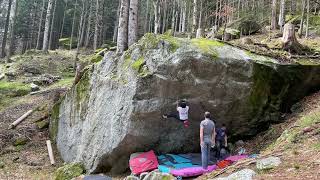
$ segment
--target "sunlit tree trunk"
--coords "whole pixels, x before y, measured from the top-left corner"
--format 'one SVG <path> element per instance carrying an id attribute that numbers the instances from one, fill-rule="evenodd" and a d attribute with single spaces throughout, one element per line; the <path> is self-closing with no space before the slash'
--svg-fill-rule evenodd
<path id="1" fill-rule="evenodd" d="M 52 49 L 53 33 L 55 18 L 56 8 L 57 4 L 57 0 L 55 0 L 54 3 L 54 9 L 53 11 L 51 24 L 50 31 L 49 45 L 49 49 Z"/>
<path id="2" fill-rule="evenodd" d="M 197 13 L 198 15 L 197 6 L 197 0 L 193 0 L 193 19 L 192 32 L 194 33 L 197 27 Z"/>
<path id="3" fill-rule="evenodd" d="M 283 31 L 283 27 L 285 22 L 285 0 L 281 0 L 280 3 L 280 7 L 279 20 L 278 24 L 280 28 L 281 33 Z"/>
<path id="4" fill-rule="evenodd" d="M 277 29 L 277 12 L 276 14 L 277 10 L 277 0 L 272 0 L 272 9 L 271 24 L 271 29 L 273 30 Z"/>
<path id="5" fill-rule="evenodd" d="M 48 1 L 47 16 L 46 14 L 45 29 L 44 33 L 43 44 L 42 51 L 47 52 L 48 52 L 49 38 L 49 37 L 50 21 L 52 13 L 51 14 L 52 6 L 52 1 L 54 0 L 50 0 Z"/>
<path id="6" fill-rule="evenodd" d="M 309 35 L 309 23 L 310 9 L 310 0 L 306 0 L 307 2 L 307 8 L 306 6 L 307 10 L 307 14 L 306 25 L 306 32 L 305 37 L 307 38 Z"/>
<path id="7" fill-rule="evenodd" d="M 160 27 L 160 9 L 161 11 L 160 6 L 160 0 L 153 0 L 154 10 L 154 33 L 157 34 L 159 33 Z"/>
<path id="8" fill-rule="evenodd" d="M 38 34 L 37 38 L 36 49 L 40 49 L 40 43 L 41 35 L 43 20 L 43 16 L 45 8 L 45 2 L 47 1 L 43 0 L 42 8 L 41 11 L 39 23 Z"/>
<path id="9" fill-rule="evenodd" d="M 302 12 L 300 24 L 299 32 L 298 33 L 300 37 L 302 36 L 303 32 L 305 16 L 305 10 L 306 6 L 305 8 L 306 5 L 305 0 L 302 0 L 302 7 L 301 12 Z"/>
<path id="10" fill-rule="evenodd" d="M 9 61 L 9 59 L 12 55 L 13 53 L 14 43 L 15 33 L 16 25 L 16 21 L 18 6 L 19 5 L 18 2 L 20 1 L 16 0 L 15 3 L 15 8 L 13 18 L 11 29 L 10 42 L 7 58 Z"/>
<path id="11" fill-rule="evenodd" d="M 129 17 L 128 30 L 129 28 L 128 35 L 128 46 L 130 46 L 136 42 L 137 40 L 138 22 L 138 0 L 130 0 Z"/>
<path id="12" fill-rule="evenodd" d="M 99 29 L 98 28 L 100 20 L 99 15 L 99 0 L 96 0 L 96 4 L 95 19 L 95 23 L 94 40 L 93 45 L 94 51 L 97 49 L 98 43 Z"/>
<path id="13" fill-rule="evenodd" d="M 129 9 L 129 1 L 127 0 L 121 0 L 121 5 L 119 19 L 118 31 L 117 44 L 117 51 L 118 53 L 122 53 L 127 49 L 128 45 L 128 27 Z"/>

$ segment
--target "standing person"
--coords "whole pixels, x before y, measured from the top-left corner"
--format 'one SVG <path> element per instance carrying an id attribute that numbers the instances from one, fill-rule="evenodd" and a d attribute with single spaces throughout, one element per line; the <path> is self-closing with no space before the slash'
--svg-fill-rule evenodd
<path id="1" fill-rule="evenodd" d="M 177 103 L 177 112 L 169 114 L 165 114 L 164 113 L 163 118 L 167 119 L 168 118 L 174 118 L 184 123 L 184 126 L 187 127 L 189 126 L 188 118 L 189 110 L 189 106 L 187 104 L 186 100 L 182 100 L 179 104 L 179 100 Z"/>
<path id="2" fill-rule="evenodd" d="M 209 112 L 205 112 L 205 120 L 203 120 L 200 124 L 200 144 L 201 148 L 202 164 L 203 169 L 207 169 L 210 159 L 210 150 L 211 146 L 215 146 L 215 126 L 214 122 L 210 119 L 211 117 L 211 116 Z"/>
<path id="3" fill-rule="evenodd" d="M 219 159 L 224 158 L 220 156 L 222 155 L 220 154 L 222 149 L 225 148 L 226 150 L 227 146 L 227 140 L 226 125 L 224 124 L 223 123 L 221 128 L 217 128 L 216 140 L 216 144 L 217 148 L 216 157 Z"/>

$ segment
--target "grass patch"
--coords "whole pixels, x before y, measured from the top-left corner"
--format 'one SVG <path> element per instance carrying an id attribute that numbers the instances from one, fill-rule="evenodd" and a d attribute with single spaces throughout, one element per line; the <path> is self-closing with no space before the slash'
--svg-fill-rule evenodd
<path id="1" fill-rule="evenodd" d="M 68 77 L 61 79 L 61 80 L 54 84 L 49 87 L 51 88 L 66 87 L 71 87 L 74 81 L 74 77 Z"/>
<path id="2" fill-rule="evenodd" d="M 314 144 L 313 147 L 314 149 L 320 151 L 320 142 L 318 142 Z"/>
<path id="3" fill-rule="evenodd" d="M 27 85 L 22 83 L 14 82 L 0 82 L 0 98 L 1 100 L 1 96 L 5 96 L 12 97 L 22 96 L 28 94 L 31 90 L 31 88 Z"/>
<path id="4" fill-rule="evenodd" d="M 299 125 L 303 128 L 314 125 L 315 124 L 320 122 L 320 111 L 315 111 L 317 112 L 312 112 L 302 117 L 299 122 Z"/>

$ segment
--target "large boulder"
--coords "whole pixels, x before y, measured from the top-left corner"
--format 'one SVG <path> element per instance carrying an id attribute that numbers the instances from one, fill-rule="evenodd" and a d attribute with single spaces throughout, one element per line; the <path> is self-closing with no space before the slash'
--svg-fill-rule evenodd
<path id="1" fill-rule="evenodd" d="M 199 125 L 205 111 L 210 111 L 218 124 L 225 123 L 232 136 L 245 137 L 251 136 L 268 127 L 270 123 L 279 121 L 280 111 L 285 111 L 291 105 L 307 93 L 318 88 L 320 84 L 320 70 L 318 66 L 287 65 L 279 64 L 276 60 L 266 57 L 258 56 L 219 42 L 202 39 L 179 39 L 164 35 L 157 36 L 148 34 L 121 56 L 109 51 L 100 63 L 94 65 L 86 71 L 81 79 L 53 109 L 50 127 L 51 137 L 56 141 L 58 149 L 63 159 L 68 162 L 78 161 L 83 162 L 88 172 L 99 172 L 110 171 L 114 173 L 119 173 L 127 170 L 129 157 L 131 153 L 147 151 L 152 149 L 159 153 L 183 153 L 199 151 Z M 190 128 L 185 128 L 182 123 L 172 119 L 162 119 L 161 114 L 175 111 L 177 99 L 187 98 L 190 106 Z"/>

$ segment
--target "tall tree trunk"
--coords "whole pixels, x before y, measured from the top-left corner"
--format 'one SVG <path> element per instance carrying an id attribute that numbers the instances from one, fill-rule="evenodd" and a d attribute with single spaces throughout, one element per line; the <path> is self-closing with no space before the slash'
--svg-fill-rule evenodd
<path id="1" fill-rule="evenodd" d="M 215 17 L 215 24 L 214 22 L 215 26 L 215 32 L 218 31 L 218 27 L 219 29 L 218 24 L 218 20 L 219 6 L 219 0 L 216 0 L 216 4 Z"/>
<path id="2" fill-rule="evenodd" d="M 301 37 L 303 33 L 303 29 L 305 17 L 305 10 L 306 6 L 305 8 L 306 5 L 305 0 L 302 0 L 302 10 L 301 8 L 302 14 L 300 24 L 299 33 L 298 33 L 300 37 Z"/>
<path id="3" fill-rule="evenodd" d="M 95 17 L 95 26 L 94 37 L 94 41 L 93 45 L 94 51 L 97 49 L 98 43 L 99 29 L 98 30 L 100 20 L 99 15 L 99 0 L 96 0 L 96 4 Z"/>
<path id="4" fill-rule="evenodd" d="M 240 16 L 240 8 L 241 0 L 238 0 L 238 4 L 237 13 L 237 17 L 239 20 Z"/>
<path id="5" fill-rule="evenodd" d="M 64 8 L 64 10 L 63 19 L 61 27 L 60 36 L 58 37 L 62 38 L 63 36 L 64 26 L 65 22 L 65 18 L 68 5 L 68 1 L 67 0 Z"/>
<path id="6" fill-rule="evenodd" d="M 46 0 L 43 0 L 43 3 L 41 11 L 39 24 L 38 33 L 37 41 L 36 45 L 36 49 L 40 49 L 41 45 L 40 46 L 41 35 L 43 20 L 43 15 L 45 11 L 45 8 Z"/>
<path id="7" fill-rule="evenodd" d="M 79 46 L 82 47 L 84 43 L 85 28 L 86 26 L 86 19 L 88 12 L 87 5 L 87 1 L 84 2 L 83 10 L 85 11 L 84 14 L 83 13 L 81 20 L 82 18 L 81 23 L 82 23 L 80 27 L 81 27 L 80 30 L 82 30 L 78 32 L 80 33 L 79 35 L 80 39 L 79 37 Z"/>
<path id="8" fill-rule="evenodd" d="M 49 49 L 52 50 L 53 33 L 54 26 L 55 16 L 57 4 L 57 0 L 55 0 L 54 3 L 54 9 L 53 11 L 51 24 L 50 31 L 49 45 Z"/>
<path id="9" fill-rule="evenodd" d="M 164 33 L 166 28 L 166 24 L 167 12 L 167 8 L 168 10 L 167 5 L 167 0 L 164 0 L 164 6 L 163 15 L 162 28 L 161 32 Z"/>
<path id="10" fill-rule="evenodd" d="M 292 16 L 293 15 L 296 13 L 296 0 L 291 0 L 290 12 Z"/>
<path id="11" fill-rule="evenodd" d="M 272 9 L 271 24 L 271 29 L 273 30 L 277 29 L 277 0 L 272 0 Z"/>
<path id="12" fill-rule="evenodd" d="M 176 9 L 176 0 L 174 0 L 173 3 L 172 9 L 173 8 L 172 13 L 171 26 L 172 32 L 174 35 L 175 29 L 175 23 Z"/>
<path id="13" fill-rule="evenodd" d="M 128 46 L 130 46 L 136 42 L 137 40 L 138 22 L 138 0 L 130 0 L 129 17 L 128 30 L 129 28 L 128 35 Z"/>
<path id="14" fill-rule="evenodd" d="M 78 36 L 76 53 L 74 63 L 74 68 L 75 70 L 77 66 L 79 51 L 80 53 L 81 39 L 82 37 L 80 36 L 84 35 L 81 33 L 84 32 L 85 26 L 84 28 L 85 16 L 86 12 L 85 7 L 86 2 L 87 1 L 83 0 L 82 3 L 81 15 L 79 25 L 78 32 Z"/>
<path id="15" fill-rule="evenodd" d="M 197 27 L 197 13 L 198 15 L 197 6 L 197 0 L 193 0 L 193 22 L 192 29 L 192 33 L 194 33 Z"/>
<path id="16" fill-rule="evenodd" d="M 199 18 L 198 27 L 196 35 L 196 38 L 202 38 L 203 36 L 202 21 L 202 16 L 203 4 L 203 0 L 200 0 L 200 9 Z"/>
<path id="17" fill-rule="evenodd" d="M 7 11 L 6 21 L 5 25 L 5 29 L 2 42 L 1 55 L 0 57 L 2 58 L 5 57 L 6 53 L 5 52 L 6 43 L 7 39 L 8 27 L 9 27 L 10 15 L 11 10 L 12 0 L 9 0 Z"/>
<path id="18" fill-rule="evenodd" d="M 154 10 L 154 33 L 157 34 L 159 33 L 160 27 L 160 9 L 161 11 L 160 6 L 160 0 L 153 0 Z"/>
<path id="19" fill-rule="evenodd" d="M 119 1 L 117 10 L 117 14 L 116 19 L 114 25 L 113 41 L 114 42 L 118 41 L 117 40 L 118 28 L 119 20 L 119 16 L 121 4 L 121 1 Z M 148 8 L 147 9 L 148 11 Z"/>
<path id="20" fill-rule="evenodd" d="M 70 38 L 70 45 L 69 49 L 71 50 L 73 46 L 73 40 L 75 25 L 76 14 L 77 6 L 77 2 L 79 1 L 76 0 L 75 4 L 74 5 L 74 10 L 73 14 L 72 27 Z"/>
<path id="21" fill-rule="evenodd" d="M 310 9 L 310 0 L 307 0 L 307 8 L 306 6 L 307 10 L 307 14 L 306 25 L 306 31 L 305 38 L 308 38 L 309 34 L 309 23 Z"/>
<path id="22" fill-rule="evenodd" d="M 121 0 L 121 5 L 119 19 L 118 31 L 117 44 L 117 53 L 122 53 L 127 49 L 128 45 L 128 27 L 129 9 L 129 1 L 127 0 Z"/>
<path id="23" fill-rule="evenodd" d="M 285 21 L 285 0 L 281 0 L 280 3 L 280 7 L 279 20 L 278 24 L 280 28 L 280 31 L 283 32 L 283 28 Z"/>
<path id="24" fill-rule="evenodd" d="M 88 48 L 89 47 L 90 39 L 91 24 L 92 16 L 93 9 L 92 0 L 90 0 L 89 4 L 90 8 L 89 6 L 90 10 L 89 8 L 89 15 L 87 21 L 87 25 L 88 23 L 86 32 L 85 45 L 84 44 L 85 48 Z"/>
<path id="25" fill-rule="evenodd" d="M 182 1 L 182 8 L 183 6 L 182 11 L 182 32 L 183 34 L 186 30 L 186 14 L 187 8 L 186 1 Z"/>
<path id="26" fill-rule="evenodd" d="M 12 24 L 11 29 L 11 33 L 10 42 L 7 58 L 8 61 L 9 59 L 13 54 L 14 42 L 15 35 L 16 23 L 16 19 L 18 11 L 17 12 L 18 8 L 18 2 L 20 1 L 16 0 L 15 3 L 15 7 Z"/>
<path id="27" fill-rule="evenodd" d="M 51 17 L 52 1 L 54 0 L 50 0 L 48 1 L 47 16 L 46 14 L 45 29 L 44 33 L 43 44 L 42 51 L 46 52 L 48 51 L 49 39 L 49 35 L 50 21 Z"/>
<path id="28" fill-rule="evenodd" d="M 149 17 L 150 19 L 149 14 L 149 8 L 150 0 L 147 0 L 146 5 L 146 9 L 144 21 L 145 21 L 144 24 L 144 34 L 148 32 L 148 27 Z"/>

